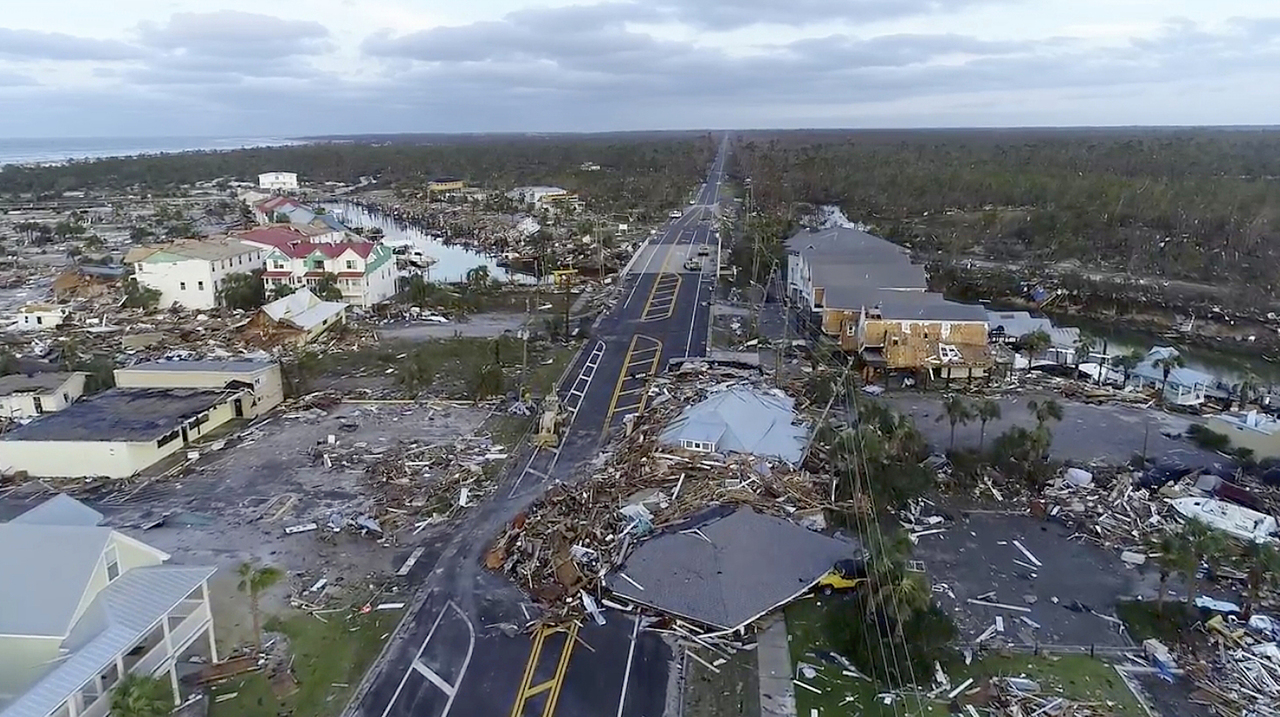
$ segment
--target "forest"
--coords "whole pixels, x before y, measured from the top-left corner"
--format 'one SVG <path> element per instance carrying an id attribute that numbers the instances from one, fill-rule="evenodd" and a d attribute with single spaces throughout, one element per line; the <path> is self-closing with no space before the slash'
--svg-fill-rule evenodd
<path id="1" fill-rule="evenodd" d="M 757 209 L 776 216 L 793 219 L 805 204 L 838 204 L 851 219 L 866 222 L 881 234 L 934 258 L 1034 262 L 1074 261 L 1097 270 L 1218 284 L 1229 281 L 1273 294 L 1280 275 L 1274 270 L 1280 257 L 1280 129 L 1039 129 L 1033 130 L 804 131 L 738 133 L 735 140 L 734 175 L 751 178 Z"/>
<path id="2" fill-rule="evenodd" d="M 602 209 L 640 205 L 668 206 L 681 202 L 693 186 L 703 179 L 717 147 L 710 133 L 624 133 L 589 135 L 417 135 L 364 137 L 357 139 L 317 139 L 314 144 L 217 152 L 198 152 L 74 162 L 59 166 L 6 166 L 0 169 L 0 195 L 47 195 L 76 190 L 139 190 L 159 194 L 172 192 L 185 185 L 216 179 L 255 181 L 260 172 L 278 170 L 297 172 L 305 184 L 334 182 L 353 184 L 372 177 L 380 187 L 415 185 L 439 176 L 461 177 L 473 185 L 500 188 L 529 184 L 553 184 L 578 192 L 590 203 Z M 580 168 L 587 161 L 601 166 L 600 171 L 585 171 Z"/>

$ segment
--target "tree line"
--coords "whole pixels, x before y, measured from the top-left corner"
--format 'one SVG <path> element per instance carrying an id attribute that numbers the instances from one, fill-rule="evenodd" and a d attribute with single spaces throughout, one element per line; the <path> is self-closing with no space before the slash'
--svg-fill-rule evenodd
<path id="1" fill-rule="evenodd" d="M 371 177 L 381 186 L 418 185 L 443 175 L 461 178 L 473 185 L 503 188 L 533 184 L 554 184 L 579 193 L 588 203 L 607 211 L 645 204 L 672 206 L 682 203 L 690 187 L 703 179 L 717 147 L 713 137 L 705 132 L 629 135 L 496 136 L 469 141 L 442 139 L 420 144 L 410 139 L 355 142 L 321 142 L 304 145 L 211 152 L 196 152 L 72 162 L 58 166 L 6 166 L 0 169 L 0 196 L 47 196 L 74 190 L 138 190 L 164 196 L 197 182 L 217 180 L 255 182 L 259 173 L 271 170 L 294 171 L 307 184 L 333 183 L 354 184 Z M 586 162 L 601 167 L 593 172 L 582 168 Z"/>
<path id="2" fill-rule="evenodd" d="M 851 219 L 869 224 L 882 235 L 925 253 L 1018 260 L 1079 261 L 1091 267 L 1215 283 L 1228 279 L 1275 289 L 1278 280 L 1271 268 L 1280 257 L 1280 130 L 1032 130 L 743 133 L 736 138 L 733 174 L 751 178 L 753 200 L 762 213 L 793 217 L 804 204 L 838 204 Z"/>

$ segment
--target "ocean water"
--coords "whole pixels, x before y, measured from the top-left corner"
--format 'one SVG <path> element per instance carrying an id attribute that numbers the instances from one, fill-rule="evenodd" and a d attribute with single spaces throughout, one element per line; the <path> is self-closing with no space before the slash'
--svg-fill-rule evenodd
<path id="1" fill-rule="evenodd" d="M 305 143 L 300 140 L 277 137 L 125 137 L 21 138 L 0 138 L 0 166 L 8 164 L 47 164 L 78 160 L 204 150 L 229 150 L 250 147 L 281 146 Z"/>

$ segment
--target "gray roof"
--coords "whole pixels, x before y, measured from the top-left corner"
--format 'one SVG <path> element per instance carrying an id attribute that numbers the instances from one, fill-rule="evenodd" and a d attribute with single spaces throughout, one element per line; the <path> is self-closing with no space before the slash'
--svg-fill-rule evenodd
<path id="1" fill-rule="evenodd" d="M 115 388 L 74 403 L 60 411 L 46 415 L 12 430 L 0 437 L 3 441 L 107 441 L 140 442 L 155 440 L 179 427 L 182 422 L 212 408 L 225 400 L 228 394 L 220 390 Z"/>
<path id="2" fill-rule="evenodd" d="M 801 230 L 786 240 L 786 247 L 788 251 L 799 253 L 807 257 L 845 256 L 851 259 L 856 258 L 864 263 L 890 263 L 896 261 L 909 262 L 909 250 L 887 240 L 862 231 L 846 227 L 834 227 L 817 231 Z"/>
<path id="3" fill-rule="evenodd" d="M 183 599 L 217 570 L 211 567 L 153 566 L 133 569 L 125 573 L 100 592 L 65 641 L 63 647 L 72 651 L 70 657 L 62 661 L 1 712 L 0 717 L 45 717 L 56 710 L 65 699 L 116 661 L 116 656 L 137 642 Z"/>
<path id="4" fill-rule="evenodd" d="M 0 603 L 0 635 L 63 637 L 67 635 L 84 591 L 112 532 L 111 528 L 41 524 L 26 524 L 12 521 L 0 525 Z"/>
<path id="5" fill-rule="evenodd" d="M 856 263 L 830 260 L 816 262 L 811 266 L 813 285 L 820 287 L 853 286 L 862 286 L 891 289 L 927 289 L 927 281 L 925 269 L 922 265 L 911 264 L 903 261 L 873 263 L 863 262 Z"/>
<path id="6" fill-rule="evenodd" d="M 1048 332 L 1053 328 L 1052 322 L 1049 318 L 1033 317 L 1027 311 L 1011 311 L 1007 312 L 987 311 L 987 318 L 991 331 L 1001 327 L 1007 336 L 1018 337 L 1040 330 Z"/>
<path id="7" fill-rule="evenodd" d="M 187 371 L 237 373 L 253 373 L 276 365 L 273 361 L 242 359 L 235 360 L 223 360 L 157 361 L 140 363 L 121 370 L 130 371 Z"/>
<path id="8" fill-rule="evenodd" d="M 708 441 L 716 444 L 717 451 L 775 457 L 792 463 L 799 462 L 808 439 L 807 427 L 793 423 L 797 418 L 793 400 L 787 396 L 740 386 L 723 391 L 687 408 L 660 433 L 659 440 L 667 445 L 679 445 L 681 440 Z"/>
<path id="9" fill-rule="evenodd" d="M 1171 347 L 1153 347 L 1147 355 L 1129 374 L 1134 377 L 1140 377 L 1149 381 L 1164 383 L 1163 369 L 1155 367 L 1155 361 L 1166 356 L 1179 355 L 1178 351 Z M 1201 383 L 1207 387 L 1215 384 L 1217 380 L 1215 376 L 1196 369 L 1185 367 L 1176 367 L 1169 372 L 1168 385 L 1173 386 L 1182 386 L 1190 388 Z"/>
<path id="10" fill-rule="evenodd" d="M 629 599 L 724 630 L 738 628 L 806 591 L 839 560 L 856 556 L 858 547 L 817 533 L 783 519 L 760 514 L 744 506 L 726 515 L 723 505 L 644 542 L 633 551 L 619 570 L 644 588 L 640 590 L 615 572 L 605 580 L 610 590 Z M 678 531 L 696 528 L 708 539 Z"/>
<path id="11" fill-rule="evenodd" d="M 941 294 L 925 292 L 893 292 L 884 294 L 879 307 L 882 318 L 893 320 L 976 321 L 974 322 L 987 322 L 987 311 L 980 305 L 956 303 L 945 299 Z"/>
<path id="12" fill-rule="evenodd" d="M 75 372 L 56 372 L 54 373 L 14 374 L 0 377 L 0 396 L 8 396 L 16 394 L 35 394 L 40 395 L 54 391 L 75 375 Z"/>
<path id="13" fill-rule="evenodd" d="M 322 301 L 308 289 L 304 287 L 290 294 L 263 305 L 262 310 L 274 321 L 286 321 L 302 330 L 309 330 L 322 324 L 327 320 L 343 314 L 349 306 L 343 302 Z"/>
<path id="14" fill-rule="evenodd" d="M 97 526 L 103 521 L 103 515 L 94 509 L 67 495 L 60 493 L 16 517 L 9 523 L 32 525 L 56 525 L 90 527 Z"/>

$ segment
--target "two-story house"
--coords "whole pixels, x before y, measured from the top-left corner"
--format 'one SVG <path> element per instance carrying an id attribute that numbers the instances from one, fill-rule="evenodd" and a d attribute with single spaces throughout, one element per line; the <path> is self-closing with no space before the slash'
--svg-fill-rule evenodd
<path id="1" fill-rule="evenodd" d="M 337 217 L 329 213 L 311 208 L 289 197 L 272 197 L 251 205 L 255 220 L 261 225 L 283 224 L 291 226 L 309 234 L 313 241 L 326 242 L 344 241 L 347 228 Z"/>
<path id="2" fill-rule="evenodd" d="M 903 293 L 924 293 L 927 285 L 924 266 L 912 264 L 906 249 L 873 235 L 846 226 L 820 230 L 802 230 L 787 240 L 787 282 L 791 302 L 805 323 L 836 341 L 845 352 L 855 352 L 856 329 L 863 307 L 876 305 L 884 298 Z"/>
<path id="3" fill-rule="evenodd" d="M 160 291 L 159 306 L 166 307 L 176 304 L 189 309 L 209 309 L 219 305 L 222 282 L 231 274 L 252 272 L 263 267 L 264 249 L 244 243 L 234 238 L 222 237 L 217 239 L 176 241 L 166 245 L 135 247 L 126 254 L 125 263 L 133 267 L 135 279 L 142 285 Z"/>
<path id="4" fill-rule="evenodd" d="M 0 692 L 0 717 L 105 717 L 109 712 L 112 690 L 125 675 L 135 673 L 167 679 L 175 706 L 186 697 L 178 672 L 188 670 L 193 658 L 217 661 L 208 583 L 216 568 L 165 564 L 170 555 L 102 524 L 103 515 L 66 495 L 58 495 L 0 526 Z"/>
<path id="5" fill-rule="evenodd" d="M 312 242 L 295 227 L 273 226 L 252 230 L 239 235 L 242 241 L 266 250 L 263 280 L 269 293 L 282 283 L 296 288 L 306 287 L 314 290 L 326 275 L 333 275 L 345 303 L 368 308 L 389 299 L 397 292 L 397 270 L 392 249 L 380 243 L 366 241 Z"/>

